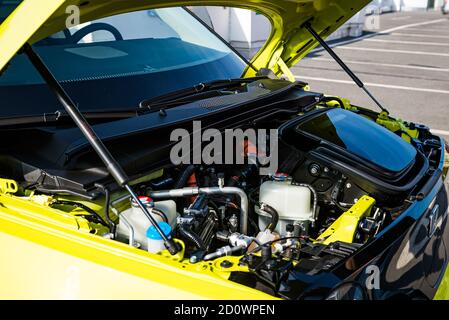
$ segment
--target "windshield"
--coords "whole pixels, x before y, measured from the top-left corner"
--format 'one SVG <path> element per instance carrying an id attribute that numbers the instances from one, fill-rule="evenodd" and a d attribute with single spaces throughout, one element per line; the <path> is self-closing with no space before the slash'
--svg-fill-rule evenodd
<path id="1" fill-rule="evenodd" d="M 136 108 L 140 101 L 205 82 L 221 79 L 239 78 L 247 66 L 233 51 L 183 8 L 167 8 L 162 9 L 137 11 L 105 18 L 82 24 L 60 32 L 35 44 L 34 48 L 82 111 L 110 111 Z M 0 117 L 8 117 L 52 113 L 62 108 L 25 55 L 17 55 L 11 62 L 9 67 L 0 78 Z"/>

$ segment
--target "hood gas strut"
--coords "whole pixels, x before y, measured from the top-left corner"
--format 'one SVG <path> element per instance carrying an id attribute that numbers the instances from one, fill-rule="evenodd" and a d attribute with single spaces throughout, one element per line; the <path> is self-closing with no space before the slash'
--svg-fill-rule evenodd
<path id="1" fill-rule="evenodd" d="M 31 62 L 53 92 L 66 111 L 73 120 L 98 155 L 104 163 L 108 171 L 111 175 L 121 187 L 125 188 L 141 209 L 164 241 L 165 246 L 172 256 L 179 251 L 178 247 L 172 238 L 166 236 L 146 207 L 142 203 L 129 184 L 129 178 L 120 165 L 113 157 L 109 151 L 82 114 L 76 105 L 57 80 L 45 64 L 41 58 L 33 49 L 30 44 L 26 44 L 23 49 Z"/>
<path id="2" fill-rule="evenodd" d="M 371 93 L 365 86 L 364 84 L 352 71 L 327 44 L 321 37 L 312 27 L 309 21 L 302 25 L 304 26 L 307 30 L 320 44 L 329 54 L 342 68 L 352 79 L 357 85 L 359 87 L 369 96 L 382 111 L 389 114 L 388 110 L 381 105 L 381 104 Z"/>

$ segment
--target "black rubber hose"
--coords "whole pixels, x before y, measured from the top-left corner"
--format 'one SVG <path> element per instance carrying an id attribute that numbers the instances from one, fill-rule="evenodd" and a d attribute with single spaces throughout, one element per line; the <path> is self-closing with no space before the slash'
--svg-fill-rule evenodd
<path id="1" fill-rule="evenodd" d="M 168 188 L 173 185 L 174 181 L 175 180 L 171 177 L 167 177 L 167 178 L 150 181 L 149 183 L 152 189 L 164 189 Z"/>
<path id="2" fill-rule="evenodd" d="M 186 184 L 190 176 L 194 173 L 195 169 L 195 166 L 193 165 L 188 165 L 185 170 L 181 173 L 176 182 L 174 188 L 177 189 L 185 187 Z"/>
<path id="3" fill-rule="evenodd" d="M 152 213 L 159 216 L 163 219 L 164 222 L 169 223 L 168 219 L 165 213 L 155 208 L 152 208 L 151 213 Z"/>
<path id="4" fill-rule="evenodd" d="M 205 247 L 203 242 L 199 236 L 189 228 L 187 228 L 181 225 L 178 226 L 178 231 L 180 234 L 182 236 L 195 245 L 198 249 L 203 250 L 205 250 Z"/>
<path id="5" fill-rule="evenodd" d="M 99 214 L 92 209 L 81 203 L 70 201 L 60 200 L 56 200 L 50 205 L 65 205 L 80 208 L 87 212 L 96 219 L 95 223 L 99 223 L 109 228 L 111 228 L 110 227 Z"/>
<path id="6" fill-rule="evenodd" d="M 262 204 L 261 209 L 263 211 L 267 213 L 271 216 L 271 220 L 266 229 L 271 230 L 269 231 L 274 231 L 278 223 L 279 219 L 279 215 L 277 211 L 273 208 L 270 206 L 266 204 Z"/>
<path id="7" fill-rule="evenodd" d="M 109 189 L 102 185 L 97 184 L 97 186 L 105 196 L 104 211 L 105 218 L 110 228 L 111 233 L 115 235 L 116 228 L 116 224 L 115 223 L 110 216 L 109 212 L 110 202 L 110 193 Z"/>

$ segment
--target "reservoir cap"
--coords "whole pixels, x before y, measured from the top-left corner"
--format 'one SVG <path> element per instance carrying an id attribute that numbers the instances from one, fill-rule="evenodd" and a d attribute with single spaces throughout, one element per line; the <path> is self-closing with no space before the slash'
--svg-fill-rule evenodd
<path id="1" fill-rule="evenodd" d="M 154 207 L 154 202 L 152 198 L 145 196 L 140 196 L 138 197 L 141 203 L 146 207 Z M 133 207 L 139 207 L 137 203 L 134 199 L 131 199 L 131 203 Z"/>
<path id="2" fill-rule="evenodd" d="M 286 181 L 291 180 L 291 178 L 288 174 L 279 172 L 278 172 L 273 175 L 272 175 L 271 179 L 275 181 Z"/>
<path id="3" fill-rule="evenodd" d="M 163 240 L 162 238 L 154 226 L 150 226 L 147 230 L 147 238 L 154 240 Z M 164 222 L 157 223 L 161 229 L 166 236 L 169 237 L 171 233 L 172 229 L 170 225 L 168 223 Z"/>

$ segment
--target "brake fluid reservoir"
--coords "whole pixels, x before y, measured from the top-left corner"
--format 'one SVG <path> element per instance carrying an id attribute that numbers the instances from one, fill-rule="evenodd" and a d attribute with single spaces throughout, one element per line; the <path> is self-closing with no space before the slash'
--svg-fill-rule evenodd
<path id="1" fill-rule="evenodd" d="M 306 225 L 312 220 L 313 216 L 311 201 L 312 194 L 309 188 L 292 184 L 291 178 L 284 174 L 277 174 L 273 176 L 272 180 L 264 182 L 260 188 L 260 194 L 259 198 L 260 202 L 264 203 L 274 208 L 279 213 L 279 221 L 275 231 L 282 235 L 286 233 L 286 226 L 289 224 L 297 224 Z M 256 207 L 256 211 L 259 215 L 259 226 L 260 230 L 264 230 L 269 223 L 271 218 L 268 214 Z"/>
<path id="2" fill-rule="evenodd" d="M 134 239 L 141 247 L 143 249 L 147 250 L 147 246 L 148 242 L 147 237 L 147 231 L 151 224 L 151 223 L 144 213 L 136 203 L 132 201 L 130 208 L 120 213 L 120 219 L 117 228 L 117 238 L 124 240 L 129 240 L 129 225 L 134 229 Z M 167 217 L 168 223 L 173 229 L 176 227 L 177 212 L 176 211 L 176 204 L 173 200 L 159 201 L 155 202 L 149 197 L 140 196 L 139 198 L 144 205 L 149 209 L 153 207 L 164 213 Z M 158 223 L 164 222 L 164 218 L 159 215 L 153 213 L 152 216 Z"/>

